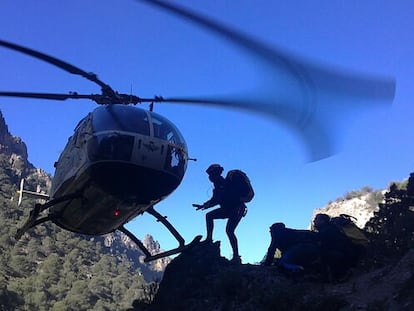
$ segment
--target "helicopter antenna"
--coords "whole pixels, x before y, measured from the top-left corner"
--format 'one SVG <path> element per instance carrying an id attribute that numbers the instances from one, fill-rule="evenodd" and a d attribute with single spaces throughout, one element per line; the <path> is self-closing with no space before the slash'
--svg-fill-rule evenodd
<path id="1" fill-rule="evenodd" d="M 149 106 L 149 111 L 152 112 L 153 112 L 154 102 L 151 102 Z"/>
<path id="2" fill-rule="evenodd" d="M 132 104 L 133 103 L 132 99 L 133 97 L 132 88 L 133 90 L 132 84 L 131 82 L 130 89 L 130 100 L 129 104 Z"/>

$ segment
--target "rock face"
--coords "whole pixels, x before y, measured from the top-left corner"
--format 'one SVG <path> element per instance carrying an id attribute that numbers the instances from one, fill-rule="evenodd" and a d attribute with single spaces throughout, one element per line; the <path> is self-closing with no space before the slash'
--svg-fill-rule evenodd
<path id="1" fill-rule="evenodd" d="M 341 214 L 345 214 L 351 216 L 355 218 L 355 222 L 358 227 L 363 228 L 369 219 L 374 216 L 374 212 L 378 211 L 378 203 L 382 202 L 384 197 L 385 190 L 383 191 L 377 191 L 365 193 L 360 195 L 361 196 L 340 199 L 335 201 L 328 204 L 324 207 L 314 210 L 312 220 L 316 214 L 323 213 L 327 214 L 332 217 L 338 216 Z"/>
<path id="2" fill-rule="evenodd" d="M 151 235 L 148 234 L 144 237 L 143 242 L 144 246 L 148 249 L 150 253 L 154 255 L 163 252 L 164 250 L 160 248 L 160 245 L 158 241 L 155 241 Z M 171 261 L 171 259 L 167 257 L 165 257 L 154 261 L 150 263 L 152 268 L 156 271 L 163 272 L 167 266 Z"/>
<path id="3" fill-rule="evenodd" d="M 118 231 L 112 233 L 104 235 L 102 238 L 98 237 L 96 239 L 103 239 L 103 244 L 109 252 L 113 253 L 116 251 L 124 253 L 134 262 L 140 266 L 144 265 L 148 267 L 148 275 L 144 275 L 147 281 L 154 281 L 158 280 L 162 277 L 162 273 L 165 269 L 168 264 L 170 263 L 171 259 L 167 257 L 152 261 L 153 262 L 145 263 L 144 262 L 145 255 L 129 237 L 122 233 Z M 164 251 L 160 248 L 160 245 L 151 235 L 147 234 L 142 241 L 142 242 L 151 254 L 158 254 Z"/>
<path id="4" fill-rule="evenodd" d="M 8 127 L 0 110 L 0 153 L 3 166 L 6 166 L 11 168 L 10 176 L 15 184 L 18 184 L 23 177 L 26 181 L 26 187 L 29 187 L 29 190 L 44 193 L 48 193 L 51 185 L 51 176 L 41 169 L 34 167 L 28 160 L 28 154 L 26 145 L 20 137 L 14 136 L 9 133 Z"/>
<path id="5" fill-rule="evenodd" d="M 8 127 L 6 124 L 4 118 L 0 110 L 0 152 L 4 154 L 10 155 L 14 155 L 14 157 L 21 159 L 24 163 L 28 163 L 27 160 L 28 156 L 27 152 L 27 148 L 24 142 L 19 137 L 13 136 L 9 133 Z"/>

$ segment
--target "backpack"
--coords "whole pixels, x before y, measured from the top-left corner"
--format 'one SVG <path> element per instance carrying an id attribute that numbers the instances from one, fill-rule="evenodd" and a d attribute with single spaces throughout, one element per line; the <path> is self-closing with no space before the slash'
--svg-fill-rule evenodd
<path id="1" fill-rule="evenodd" d="M 252 187 L 249 179 L 243 171 L 235 169 L 236 170 L 230 170 L 225 177 L 227 189 L 235 196 L 237 196 L 242 202 L 247 203 L 253 199 L 254 195 L 254 191 Z"/>
<path id="2" fill-rule="evenodd" d="M 335 217 L 331 217 L 330 222 L 336 225 L 348 238 L 353 244 L 361 246 L 368 246 L 369 240 L 366 236 L 363 230 L 358 227 L 355 223 L 356 218 L 349 215 L 343 214 L 338 215 L 340 216 Z"/>

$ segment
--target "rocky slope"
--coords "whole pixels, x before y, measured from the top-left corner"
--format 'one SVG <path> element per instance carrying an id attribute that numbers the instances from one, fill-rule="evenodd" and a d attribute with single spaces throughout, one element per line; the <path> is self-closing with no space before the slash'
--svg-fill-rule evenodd
<path id="1" fill-rule="evenodd" d="M 323 213 L 327 214 L 332 217 L 338 216 L 341 214 L 345 214 L 353 217 L 357 226 L 363 228 L 370 218 L 371 219 L 373 217 L 375 212 L 378 211 L 378 204 L 384 200 L 384 195 L 386 190 L 373 191 L 369 189 L 370 190 L 355 191 L 353 195 L 349 194 L 343 198 L 340 198 L 334 201 L 329 203 L 325 206 L 321 208 L 314 210 L 312 220 L 316 214 Z"/>
<path id="2" fill-rule="evenodd" d="M 345 282 L 326 282 L 318 279 L 313 275 L 291 275 L 284 273 L 277 268 L 251 265 L 233 265 L 219 254 L 219 244 L 197 246 L 173 260 L 166 270 L 158 291 L 152 304 L 138 307 L 134 310 L 190 310 L 194 311 L 217 310 L 262 310 L 317 311 L 384 310 L 414 310 L 414 301 L 411 297 L 414 293 L 414 250 L 410 251 L 392 265 L 373 269 L 367 272 L 361 267 L 354 270 L 353 275 Z"/>
<path id="3" fill-rule="evenodd" d="M 211 245 L 200 244 L 184 252 L 173 260 L 167 267 L 157 293 L 153 297 L 153 301 L 143 304 L 136 301 L 134 310 L 156 311 L 161 310 L 241 310 L 338 311 L 383 311 L 414 310 L 414 213 L 414 192 L 409 194 L 410 183 L 414 190 L 414 173 L 403 188 L 392 185 L 388 191 L 359 191 L 329 204 L 324 208 L 316 210 L 314 214 L 325 213 L 335 216 L 344 213 L 356 217 L 370 239 L 370 244 L 359 262 L 343 280 L 333 280 L 324 273 L 325 269 L 320 265 L 310 270 L 297 273 L 285 271 L 276 266 L 246 265 L 233 265 L 226 259 L 220 256 L 219 242 Z"/>

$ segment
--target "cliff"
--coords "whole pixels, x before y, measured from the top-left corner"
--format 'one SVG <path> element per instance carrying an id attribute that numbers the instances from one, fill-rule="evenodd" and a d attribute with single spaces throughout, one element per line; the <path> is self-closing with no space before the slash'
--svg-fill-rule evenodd
<path id="1" fill-rule="evenodd" d="M 46 193 L 49 191 L 51 184 L 51 176 L 41 169 L 33 167 L 33 164 L 28 161 L 28 154 L 26 145 L 20 137 L 11 135 L 8 129 L 8 127 L 0 110 L 0 147 L 1 165 L 8 170 L 8 175 L 13 183 L 18 185 L 23 177 L 26 181 L 26 185 L 35 191 Z"/>

